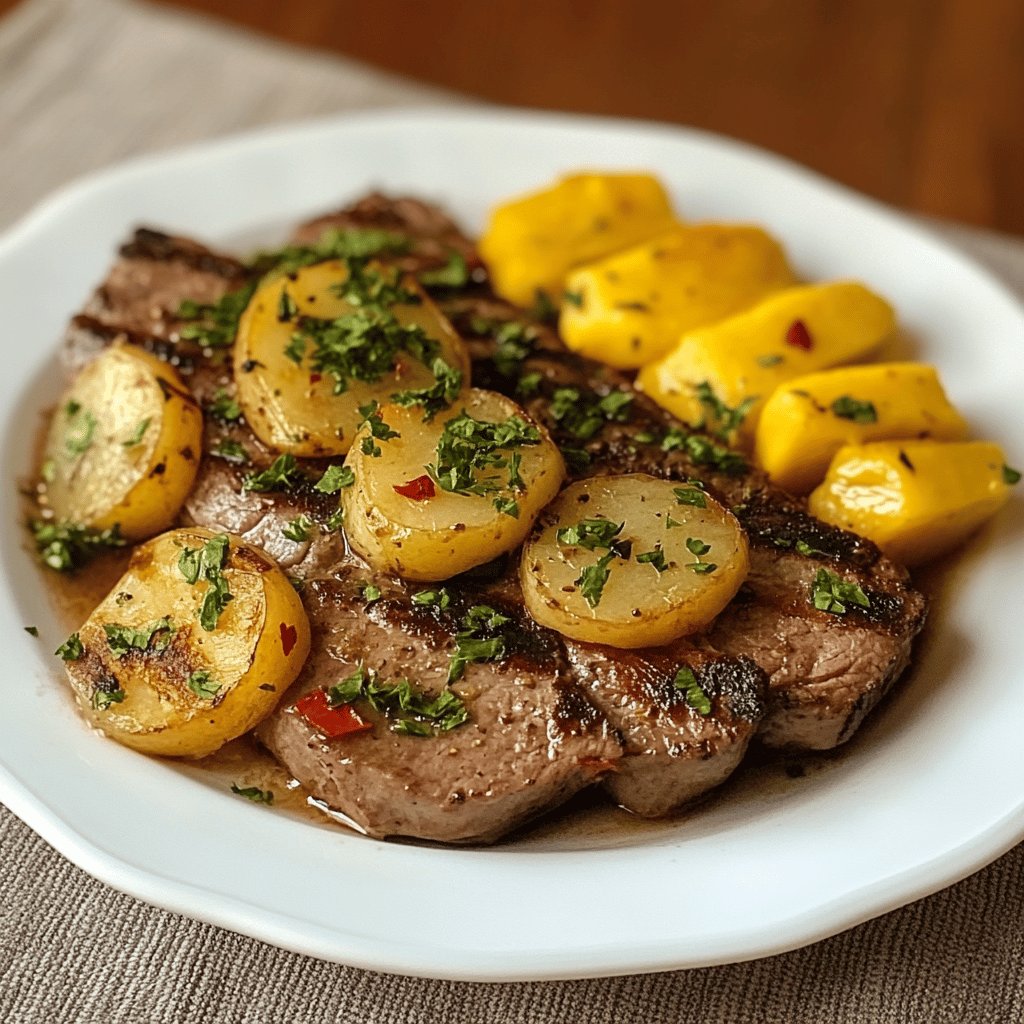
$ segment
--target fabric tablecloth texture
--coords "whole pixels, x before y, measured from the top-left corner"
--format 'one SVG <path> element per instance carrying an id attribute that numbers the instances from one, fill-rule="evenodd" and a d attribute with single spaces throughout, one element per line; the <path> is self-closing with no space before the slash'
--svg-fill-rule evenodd
<path id="1" fill-rule="evenodd" d="M 686 972 L 562 983 L 479 985 L 392 977 L 323 963 L 155 909 L 109 889 L 63 859 L 4 808 L 0 811 L 0 1021 L 78 1024 L 350 1021 L 413 1024 L 594 1024 L 629 1020 L 644 1024 L 764 1024 L 768 1022 L 994 1022 L 1024 1021 L 1024 845 L 978 874 L 941 893 L 803 950 L 751 963 Z M 111 0 L 31 0 L 0 23 L 0 229 L 7 226 L 47 192 L 74 177 L 127 156 L 262 124 L 356 109 L 461 100 L 342 60 L 293 50 L 166 10 Z M 969 229 L 932 223 L 931 228 L 985 263 L 1024 296 L 1024 243 Z M 616 927 L 613 901 L 608 928 Z"/>

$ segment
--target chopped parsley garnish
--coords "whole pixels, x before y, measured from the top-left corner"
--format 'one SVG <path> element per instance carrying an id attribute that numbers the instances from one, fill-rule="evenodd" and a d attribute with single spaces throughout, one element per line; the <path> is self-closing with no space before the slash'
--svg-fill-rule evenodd
<path id="1" fill-rule="evenodd" d="M 56 464 L 54 459 L 47 459 L 42 464 L 40 468 L 40 475 L 43 481 L 48 484 L 53 483 L 56 478 Z"/>
<path id="2" fill-rule="evenodd" d="M 70 635 L 65 642 L 60 645 L 54 653 L 64 661 L 73 661 L 78 660 L 84 655 L 84 647 L 81 641 L 79 633 L 75 632 Z"/>
<path id="3" fill-rule="evenodd" d="M 521 397 L 526 398 L 533 397 L 539 393 L 543 375 L 539 372 L 530 372 L 521 375 L 516 386 L 516 394 Z"/>
<path id="4" fill-rule="evenodd" d="M 865 608 L 870 608 L 870 600 L 858 584 L 845 581 L 834 572 L 822 568 L 817 571 L 811 590 L 811 601 L 816 609 L 839 615 L 845 615 L 850 605 L 856 605 Z"/>
<path id="5" fill-rule="evenodd" d="M 231 397 L 225 389 L 217 389 L 212 402 L 207 407 L 207 411 L 215 418 L 223 422 L 233 422 L 239 420 L 242 415 L 241 407 L 235 398 Z"/>
<path id="6" fill-rule="evenodd" d="M 408 389 L 391 395 L 391 401 L 400 406 L 422 406 L 424 410 L 424 421 L 428 422 L 440 411 L 449 407 L 458 395 L 462 387 L 463 375 L 461 371 L 453 368 L 443 359 L 439 357 L 432 362 L 431 371 L 435 378 L 435 383 L 427 387 L 415 389 Z"/>
<path id="7" fill-rule="evenodd" d="M 151 423 L 151 417 L 146 417 L 139 422 L 130 437 L 121 443 L 124 448 L 131 448 L 141 443 L 145 434 Z"/>
<path id="8" fill-rule="evenodd" d="M 703 716 L 709 715 L 712 710 L 711 702 L 706 692 L 700 685 L 693 670 L 687 666 L 683 666 L 677 672 L 673 681 L 674 688 L 683 692 L 685 701 L 688 706 Z"/>
<path id="9" fill-rule="evenodd" d="M 878 418 L 876 407 L 872 402 L 859 400 L 847 395 L 841 395 L 831 403 L 830 409 L 836 417 L 847 419 L 859 424 L 869 424 L 876 423 Z"/>
<path id="10" fill-rule="evenodd" d="M 178 333 L 183 339 L 194 340 L 208 348 L 218 348 L 230 346 L 235 340 L 239 321 L 256 289 L 256 282 L 252 281 L 237 290 L 227 292 L 214 304 L 203 304 L 188 300 L 182 302 L 178 311 L 178 317 L 187 322 Z"/>
<path id="11" fill-rule="evenodd" d="M 230 438 L 222 438 L 211 448 L 210 453 L 215 456 L 221 458 L 230 463 L 240 465 L 247 465 L 250 461 L 249 452 L 242 444 Z"/>
<path id="12" fill-rule="evenodd" d="M 364 600 L 369 604 L 380 600 L 382 593 L 379 587 L 371 583 L 366 583 L 361 589 L 361 594 Z"/>
<path id="13" fill-rule="evenodd" d="M 286 287 L 282 287 L 278 303 L 277 314 L 277 318 L 279 322 L 286 323 L 295 319 L 298 314 L 298 307 L 294 299 L 288 291 Z"/>
<path id="14" fill-rule="evenodd" d="M 124 702 L 126 695 L 117 680 L 108 678 L 94 683 L 90 704 L 93 709 L 99 711 L 108 709 L 112 704 Z"/>
<path id="15" fill-rule="evenodd" d="M 531 315 L 537 320 L 545 322 L 552 321 L 557 317 L 558 311 L 557 307 L 552 300 L 549 294 L 543 289 L 537 288 L 535 291 L 535 304 L 531 311 Z"/>
<path id="16" fill-rule="evenodd" d="M 502 376 L 511 378 L 519 375 L 523 363 L 533 352 L 536 342 L 536 336 L 532 329 L 517 321 L 509 321 L 498 328 L 495 334 L 495 348 L 492 360 L 497 370 Z"/>
<path id="17" fill-rule="evenodd" d="M 506 455 L 507 450 L 540 443 L 540 431 L 516 415 L 500 423 L 478 420 L 464 410 L 446 423 L 436 448 L 436 461 L 424 467 L 436 484 L 446 491 L 466 495 L 486 495 L 505 489 L 522 490 L 517 454 Z M 493 474 L 481 475 L 490 469 L 507 470 L 506 481 Z"/>
<path id="18" fill-rule="evenodd" d="M 577 308 L 582 308 L 584 304 L 584 295 L 582 291 L 578 291 L 574 292 L 566 289 L 563 293 L 563 297 L 565 302 Z"/>
<path id="19" fill-rule="evenodd" d="M 420 606 L 425 606 L 436 607 L 441 610 L 447 609 L 451 602 L 451 597 L 447 588 L 442 587 L 437 589 L 430 589 L 417 592 L 411 596 L 413 604 Z"/>
<path id="20" fill-rule="evenodd" d="M 173 628 L 169 617 L 166 616 L 138 629 L 114 623 L 105 623 L 103 627 L 107 638 L 108 647 L 115 658 L 120 660 L 129 654 L 132 650 L 147 651 L 156 636 L 157 640 L 153 646 L 157 650 L 164 650 L 170 642 Z"/>
<path id="21" fill-rule="evenodd" d="M 256 803 L 262 803 L 268 805 L 272 805 L 274 801 L 274 795 L 272 791 L 266 791 L 258 787 L 240 787 L 233 783 L 230 788 L 232 793 Z"/>
<path id="22" fill-rule="evenodd" d="M 32 625 L 23 627 L 25 632 L 34 637 L 38 637 L 39 635 L 38 627 Z"/>
<path id="23" fill-rule="evenodd" d="M 694 390 L 696 397 L 705 410 L 705 420 L 698 428 L 707 430 L 720 439 L 727 442 L 731 440 L 756 402 L 758 396 L 751 396 L 744 399 L 735 408 L 728 405 L 717 396 L 709 381 L 706 380 L 695 385 Z"/>
<path id="24" fill-rule="evenodd" d="M 822 555 L 826 555 L 827 552 L 815 548 L 802 539 L 798 539 L 795 543 L 794 547 L 796 552 L 801 555 L 807 557 Z"/>
<path id="25" fill-rule="evenodd" d="M 310 245 L 290 245 L 275 251 L 257 253 L 250 262 L 253 267 L 263 273 L 275 272 L 291 273 L 303 267 L 334 259 L 362 259 L 379 255 L 403 254 L 409 250 L 410 242 L 406 235 L 378 229 L 345 229 L 333 228 L 325 231 L 317 241 Z"/>
<path id="26" fill-rule="evenodd" d="M 266 492 L 291 490 L 303 477 L 298 467 L 294 456 L 288 452 L 277 457 L 272 464 L 260 472 L 247 474 L 243 481 L 243 489 L 247 491 Z"/>
<path id="27" fill-rule="evenodd" d="M 1020 481 L 1022 476 L 1021 472 L 1004 464 L 1002 467 L 1002 476 L 1005 483 L 1010 486 L 1016 485 Z"/>
<path id="28" fill-rule="evenodd" d="M 501 514 L 506 515 L 512 518 L 518 519 L 520 512 L 518 502 L 513 499 L 499 496 L 493 499 L 493 507 Z"/>
<path id="29" fill-rule="evenodd" d="M 562 430 L 578 440 L 585 441 L 592 439 L 608 422 L 628 422 L 634 395 L 624 391 L 614 390 L 601 398 L 592 392 L 586 393 L 577 388 L 567 387 L 554 390 L 548 412 Z"/>
<path id="30" fill-rule="evenodd" d="M 461 678 L 468 663 L 499 660 L 505 656 L 506 649 L 504 636 L 500 629 L 512 619 L 488 605 L 477 605 L 470 608 L 461 621 L 461 628 L 455 637 L 455 652 L 451 659 L 447 681 L 451 683 Z"/>
<path id="31" fill-rule="evenodd" d="M 124 546 L 126 542 L 117 526 L 98 531 L 73 523 L 34 519 L 30 524 L 37 552 L 43 563 L 56 571 L 67 571 L 78 567 L 102 550 Z"/>
<path id="32" fill-rule="evenodd" d="M 669 566 L 667 562 L 663 550 L 659 544 L 652 551 L 641 553 L 636 556 L 636 562 L 643 564 L 651 564 L 659 574 L 667 570 Z"/>
<path id="33" fill-rule="evenodd" d="M 450 288 L 455 289 L 465 287 L 471 278 L 465 258 L 459 252 L 452 250 L 445 266 L 431 270 L 422 271 L 418 276 L 420 283 L 426 288 Z"/>
<path id="34" fill-rule="evenodd" d="M 611 548 L 613 540 L 624 528 L 624 522 L 615 523 L 609 519 L 583 519 L 577 524 L 556 530 L 556 538 L 559 543 L 569 546 L 577 546 L 591 550 Z"/>
<path id="35" fill-rule="evenodd" d="M 707 508 L 706 494 L 698 487 L 694 486 L 685 486 L 672 489 L 678 504 L 700 508 Z"/>
<path id="36" fill-rule="evenodd" d="M 229 554 L 229 540 L 226 534 L 212 536 L 201 549 L 183 548 L 178 563 L 179 568 L 188 583 L 194 585 L 201 579 L 206 580 L 209 586 L 198 611 L 198 616 L 203 629 L 209 632 L 214 630 L 220 616 L 233 597 L 229 590 L 227 580 L 221 572 Z"/>
<path id="37" fill-rule="evenodd" d="M 624 527 L 624 522 L 614 523 L 610 519 L 584 519 L 577 524 L 559 529 L 556 533 L 556 539 L 562 544 L 584 548 L 588 550 L 607 549 L 607 553 L 599 558 L 596 563 L 583 569 L 574 584 L 579 587 L 582 595 L 590 607 L 595 607 L 599 604 L 610 573 L 610 563 L 614 557 L 629 557 L 630 543 L 620 544 L 614 540 Z"/>
<path id="38" fill-rule="evenodd" d="M 715 563 L 703 561 L 702 556 L 710 551 L 710 546 L 698 538 L 689 537 L 686 541 L 687 550 L 695 557 L 694 563 L 689 563 L 685 566 L 698 574 L 711 574 L 718 568 Z"/>
<path id="39" fill-rule="evenodd" d="M 450 690 L 445 689 L 436 697 L 428 697 L 403 678 L 390 683 L 381 682 L 376 673 L 360 667 L 357 671 L 326 691 L 328 706 L 337 707 L 359 700 L 366 700 L 374 710 L 389 718 L 391 731 L 401 734 L 426 737 L 453 730 L 468 721 L 469 715 L 463 701 Z"/>
<path id="40" fill-rule="evenodd" d="M 747 468 L 747 463 L 743 456 L 698 434 L 692 434 L 680 428 L 672 427 L 661 442 L 661 449 L 666 452 L 683 451 L 690 461 L 696 465 L 709 466 L 727 474 L 736 474 L 744 472 Z"/>
<path id="41" fill-rule="evenodd" d="M 606 584 L 610 574 L 609 564 L 616 555 L 615 551 L 611 551 L 600 557 L 596 564 L 584 568 L 574 584 L 580 587 L 580 592 L 591 608 L 596 607 L 600 602 Z"/>
<path id="42" fill-rule="evenodd" d="M 778 354 L 766 354 L 757 357 L 756 361 L 758 365 L 764 368 L 771 368 L 783 362 L 785 357 Z"/>
<path id="43" fill-rule="evenodd" d="M 78 402 L 69 402 L 66 407 L 66 411 L 74 407 L 74 412 L 68 412 L 68 418 L 73 421 L 65 437 L 65 444 L 68 454 L 72 456 L 82 455 L 91 447 L 98 422 L 93 414 L 88 410 L 82 410 Z"/>
<path id="44" fill-rule="evenodd" d="M 312 488 L 317 492 L 327 494 L 334 494 L 339 492 L 343 489 L 353 485 L 355 478 L 353 470 L 349 467 L 337 464 L 329 466 L 320 479 Z"/>
<path id="45" fill-rule="evenodd" d="M 308 516 L 303 513 L 292 519 L 282 527 L 281 532 L 285 538 L 297 543 L 301 543 L 308 540 L 314 525 Z"/>
<path id="46" fill-rule="evenodd" d="M 680 528 L 684 525 L 683 523 L 675 520 L 669 515 L 666 520 L 666 529 Z"/>
<path id="47" fill-rule="evenodd" d="M 384 420 L 376 399 L 359 407 L 358 412 L 361 418 L 356 429 L 362 429 L 365 425 L 369 430 L 369 434 L 361 440 L 361 450 L 363 454 L 373 457 L 380 457 L 382 449 L 375 443 L 375 439 L 387 441 L 401 436 L 398 432 L 393 430 Z"/>
<path id="48" fill-rule="evenodd" d="M 187 681 L 188 688 L 198 697 L 208 700 L 214 700 L 222 689 L 222 685 L 213 681 L 210 672 L 203 670 L 196 670 L 191 673 Z"/>

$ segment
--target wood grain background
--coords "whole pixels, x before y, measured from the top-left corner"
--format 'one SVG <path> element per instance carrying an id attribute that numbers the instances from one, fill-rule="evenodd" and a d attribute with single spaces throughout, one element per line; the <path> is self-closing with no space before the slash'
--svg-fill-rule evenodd
<path id="1" fill-rule="evenodd" d="M 161 0 L 174 6 L 194 9 L 297 44 L 336 51 L 411 76 L 504 103 L 659 119 L 711 129 L 765 146 L 888 202 L 942 216 L 1024 234 L 1024 0 L 702 0 L 362 0 Z"/>

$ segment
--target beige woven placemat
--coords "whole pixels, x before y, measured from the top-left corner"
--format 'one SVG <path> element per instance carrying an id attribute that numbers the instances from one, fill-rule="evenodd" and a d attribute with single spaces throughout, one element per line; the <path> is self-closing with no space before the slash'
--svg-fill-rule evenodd
<path id="1" fill-rule="evenodd" d="M 724 1024 L 930 1022 L 1014 1022 L 1024 1020 L 1024 846 L 950 890 L 809 948 L 759 962 L 690 972 L 579 982 L 487 986 L 412 980 L 328 965 L 148 907 L 93 880 L 49 848 L 5 809 L 0 807 L 0 1023 L 5 1024 L 121 1024 L 360 1021 L 394 1024 L 619 1024 Z M 48 191 L 76 175 L 132 154 L 259 124 L 349 109 L 443 101 L 443 94 L 341 61 L 294 51 L 155 8 L 134 7 L 111 0 L 33 0 L 0 23 L 0 228 Z M 932 225 L 996 270 L 1024 295 L 1024 244 L 968 229 Z M 615 893 L 609 893 L 608 929 L 615 931 Z M 885 842 L 885 836 L 865 836 L 863 842 Z"/>

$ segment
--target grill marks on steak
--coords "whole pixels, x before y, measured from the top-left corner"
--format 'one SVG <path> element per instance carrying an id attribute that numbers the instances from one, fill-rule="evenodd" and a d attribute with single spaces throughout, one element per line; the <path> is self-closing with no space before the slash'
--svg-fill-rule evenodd
<path id="1" fill-rule="evenodd" d="M 373 577 L 383 596 L 368 606 L 361 592 L 370 575 L 347 567 L 334 579 L 313 580 L 302 595 L 313 627 L 312 652 L 286 703 L 257 729 L 259 738 L 326 807 L 371 836 L 405 835 L 451 843 L 488 842 L 573 795 L 615 765 L 621 749 L 616 735 L 571 677 L 557 641 L 526 618 L 521 609 L 503 608 L 513 619 L 511 655 L 499 664 L 470 664 L 451 689 L 465 702 L 472 720 L 454 730 L 427 738 L 395 734 L 383 717 L 359 704 L 359 715 L 373 722 L 373 731 L 330 742 L 293 710 L 295 701 L 308 691 L 340 681 L 364 664 L 377 670 L 386 681 L 406 676 L 429 695 L 437 695 L 445 686 L 456 626 L 456 614 L 433 613 L 412 603 L 405 585 Z"/>
<path id="2" fill-rule="evenodd" d="M 565 644 L 575 677 L 622 737 L 625 752 L 616 772 L 603 779 L 603 786 L 617 803 L 643 816 L 662 816 L 702 795 L 724 781 L 739 764 L 764 712 L 764 674 L 749 658 L 730 658 L 681 642 L 662 648 L 628 651 L 565 640 Z M 680 665 L 689 665 L 711 703 L 711 713 L 705 716 L 687 703 L 684 693 L 673 684 Z"/>

